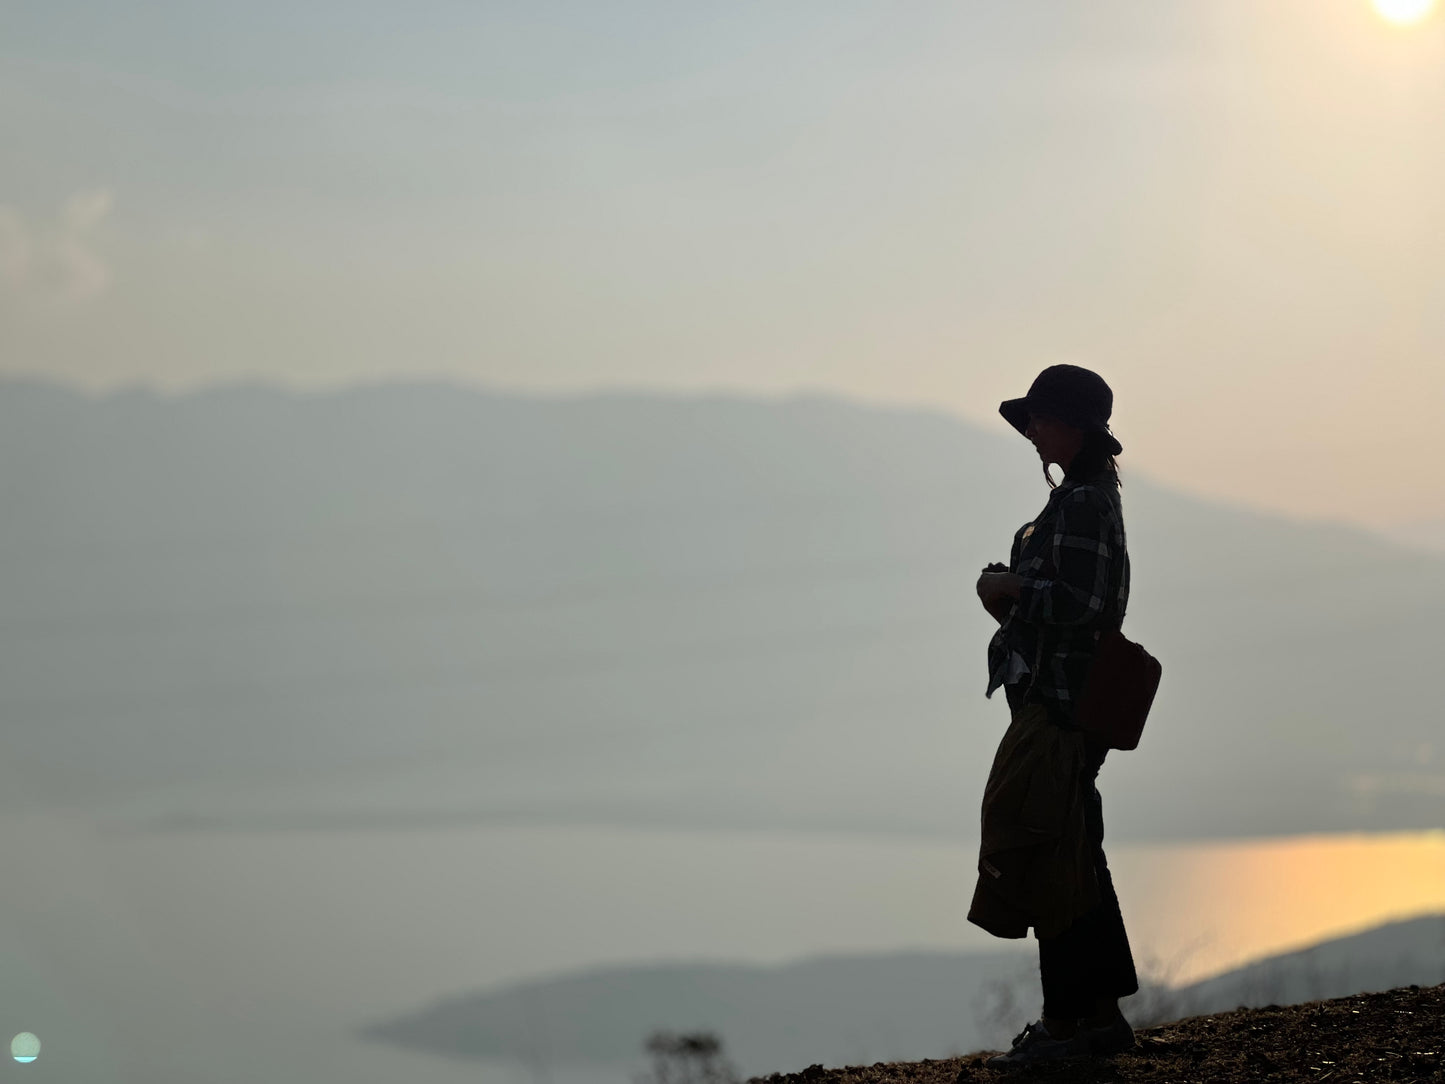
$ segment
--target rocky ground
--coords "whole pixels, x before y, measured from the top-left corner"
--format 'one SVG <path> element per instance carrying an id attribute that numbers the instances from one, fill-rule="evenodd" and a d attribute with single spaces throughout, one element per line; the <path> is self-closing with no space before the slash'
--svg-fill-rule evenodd
<path id="1" fill-rule="evenodd" d="M 1285 1007 L 1271 1006 L 1196 1017 L 1138 1031 L 1135 1050 L 1110 1058 L 1080 1058 L 1003 1071 L 985 1069 L 986 1052 L 953 1059 L 887 1063 L 831 1069 L 815 1065 L 800 1073 L 752 1078 L 747 1084 L 963 1084 L 987 1081 L 1046 1081 L 1055 1084 L 1254 1084 L 1267 1081 L 1348 1084 L 1355 1082 L 1445 1082 L 1445 985 L 1430 987 L 1412 987 Z"/>

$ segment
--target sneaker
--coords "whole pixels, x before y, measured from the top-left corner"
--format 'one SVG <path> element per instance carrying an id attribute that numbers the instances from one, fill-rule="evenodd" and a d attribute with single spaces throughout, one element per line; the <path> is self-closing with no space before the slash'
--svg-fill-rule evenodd
<path id="1" fill-rule="evenodd" d="M 1090 1054 L 1097 1056 L 1107 1056 L 1132 1049 L 1135 1045 L 1135 1035 L 1127 1020 L 1121 1014 L 1109 1025 L 1098 1028 L 1091 1028 L 1081 1025 L 1079 1033 L 1086 1043 Z"/>
<path id="2" fill-rule="evenodd" d="M 1041 1020 L 1030 1024 L 1014 1039 L 1011 1051 L 996 1055 L 986 1060 L 985 1065 L 993 1069 L 1006 1068 L 1046 1060 L 1051 1060 L 1089 1054 L 1089 1045 L 1082 1032 L 1066 1039 L 1054 1038 L 1047 1030 Z"/>

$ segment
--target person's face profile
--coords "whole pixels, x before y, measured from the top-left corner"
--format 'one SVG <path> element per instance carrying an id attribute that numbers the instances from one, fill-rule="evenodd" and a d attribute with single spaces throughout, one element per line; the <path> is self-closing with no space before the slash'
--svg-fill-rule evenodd
<path id="1" fill-rule="evenodd" d="M 1024 435 L 1035 445 L 1041 457 L 1047 462 L 1062 464 L 1076 452 L 1082 436 L 1081 431 L 1049 415 L 1030 412 Z"/>

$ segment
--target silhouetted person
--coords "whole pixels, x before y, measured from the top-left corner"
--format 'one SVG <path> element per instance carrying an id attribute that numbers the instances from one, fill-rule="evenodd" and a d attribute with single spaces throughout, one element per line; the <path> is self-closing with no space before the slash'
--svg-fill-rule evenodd
<path id="1" fill-rule="evenodd" d="M 1001 937 L 1024 937 L 1031 926 L 1038 940 L 1043 1000 L 1042 1019 L 1026 1025 L 1009 1051 L 988 1061 L 993 1068 L 1084 1054 L 1112 1054 L 1134 1046 L 1134 1035 L 1117 1002 L 1139 989 L 1134 964 L 1103 848 L 1102 804 L 1095 782 L 1107 749 L 1076 727 L 1073 716 L 1101 631 L 1121 624 L 1129 594 L 1129 572 L 1116 461 L 1123 448 L 1107 429 L 1114 396 L 1101 376 L 1075 365 L 1054 365 L 1041 372 L 1024 398 L 1002 402 L 1000 413 L 1036 446 L 1051 493 L 1039 517 L 1016 532 L 1008 566 L 990 564 L 977 581 L 980 600 L 1001 623 L 988 648 L 989 679 L 986 696 L 1004 686 L 1012 719 L 994 760 L 984 796 L 979 876 L 968 919 Z M 1056 486 L 1049 465 L 1060 464 L 1065 476 Z"/>

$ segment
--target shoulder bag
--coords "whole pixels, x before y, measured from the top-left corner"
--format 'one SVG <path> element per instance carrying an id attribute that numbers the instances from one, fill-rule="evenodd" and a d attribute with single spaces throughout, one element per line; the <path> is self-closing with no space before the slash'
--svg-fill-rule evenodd
<path id="1" fill-rule="evenodd" d="M 1137 748 L 1143 727 L 1159 685 L 1162 669 L 1160 662 L 1139 644 L 1129 639 L 1116 627 L 1103 631 L 1097 643 L 1096 653 L 1074 714 L 1075 722 L 1080 728 L 1111 749 L 1130 750 Z"/>

